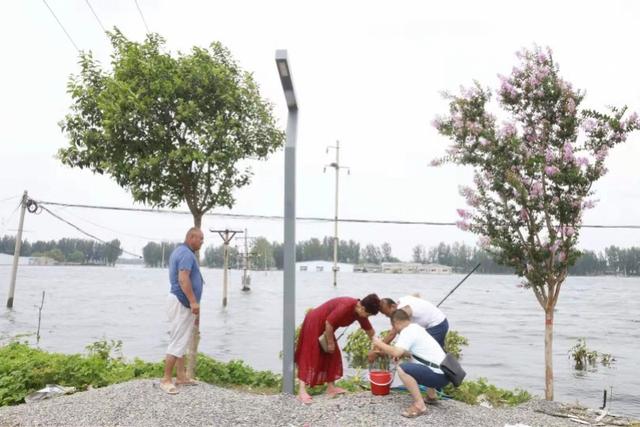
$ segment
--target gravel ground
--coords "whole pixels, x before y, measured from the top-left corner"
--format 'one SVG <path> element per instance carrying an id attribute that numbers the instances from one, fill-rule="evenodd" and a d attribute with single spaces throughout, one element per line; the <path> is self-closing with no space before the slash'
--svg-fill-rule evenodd
<path id="1" fill-rule="evenodd" d="M 554 412 L 562 405 L 556 403 L 536 400 L 517 407 L 496 409 L 468 405 L 454 401 L 441 401 L 436 405 L 428 407 L 429 413 L 415 419 L 405 419 L 399 415 L 410 403 L 409 394 L 392 392 L 389 396 L 374 396 L 367 392 L 344 395 L 331 399 L 321 396 L 315 397 L 313 405 L 305 406 L 290 396 L 278 395 L 258 395 L 219 387 L 203 383 L 192 387 L 182 387 L 178 395 L 167 395 L 157 387 L 157 381 L 147 380 L 138 380 L 30 404 L 0 408 L 0 426 L 202 426 L 206 425 L 225 426 L 254 425 L 275 426 L 400 426 L 410 425 L 467 426 L 500 426 L 522 424 L 529 426 L 574 426 L 578 425 L 565 418 L 552 417 L 535 411 L 541 409 Z"/>

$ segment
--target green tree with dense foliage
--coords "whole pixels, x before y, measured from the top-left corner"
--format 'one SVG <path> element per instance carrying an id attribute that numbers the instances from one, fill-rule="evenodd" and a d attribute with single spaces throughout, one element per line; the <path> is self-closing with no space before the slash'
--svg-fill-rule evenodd
<path id="1" fill-rule="evenodd" d="M 490 90 L 482 88 L 477 82 L 473 88 L 463 89 L 460 95 L 449 95 L 449 115 L 434 120 L 434 126 L 453 142 L 446 156 L 433 164 L 447 161 L 472 167 L 475 171 L 474 188 L 466 187 L 461 190 L 471 210 L 459 209 L 459 228 L 481 235 L 480 242 L 500 263 L 511 266 L 533 292 L 545 313 L 545 395 L 548 400 L 553 400 L 553 380 L 552 347 L 554 309 L 569 268 L 579 256 L 577 244 L 584 211 L 594 206 L 592 185 L 606 173 L 605 160 L 610 149 L 626 140 L 628 133 L 640 128 L 638 114 L 625 114 L 627 109 L 611 107 L 608 113 L 579 109 L 585 94 L 560 77 L 559 69 L 549 49 L 536 49 L 519 51 L 520 64 L 513 68 L 511 75 L 502 77 L 497 99 L 507 121 L 499 123 L 498 118 L 489 111 Z"/>
<path id="2" fill-rule="evenodd" d="M 71 111 L 60 124 L 68 140 L 68 146 L 59 150 L 58 155 L 63 164 L 111 176 L 119 185 L 129 190 L 134 200 L 156 207 L 176 207 L 185 202 L 192 213 L 195 227 L 200 228 L 203 215 L 215 207 L 224 206 L 230 208 L 234 205 L 233 190 L 250 183 L 251 169 L 243 161 L 247 159 L 263 159 L 283 145 L 284 133 L 276 127 L 271 104 L 263 99 L 251 74 L 241 69 L 227 49 L 216 41 L 207 48 L 195 47 L 188 53 L 171 54 L 164 49 L 165 40 L 157 34 L 148 34 L 142 44 L 129 40 L 116 28 L 109 36 L 113 49 L 110 70 L 105 70 L 89 51 L 80 54 L 80 73 L 69 80 L 68 91 L 72 99 Z M 196 326 L 188 359 L 189 373 L 194 373 L 199 330 Z"/>

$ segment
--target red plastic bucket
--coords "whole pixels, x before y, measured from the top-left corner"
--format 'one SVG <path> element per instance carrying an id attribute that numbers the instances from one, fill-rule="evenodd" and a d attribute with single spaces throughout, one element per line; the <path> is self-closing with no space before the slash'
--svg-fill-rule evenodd
<path id="1" fill-rule="evenodd" d="M 371 386 L 371 391 L 373 395 L 388 395 L 390 391 L 390 386 L 393 380 L 393 374 L 388 371 L 369 371 L 369 379 Z"/>

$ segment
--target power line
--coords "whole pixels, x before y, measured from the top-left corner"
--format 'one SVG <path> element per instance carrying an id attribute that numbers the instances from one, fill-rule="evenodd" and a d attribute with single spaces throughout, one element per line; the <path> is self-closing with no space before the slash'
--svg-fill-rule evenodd
<path id="1" fill-rule="evenodd" d="M 150 33 L 150 31 L 144 16 L 142 11 L 139 5 L 137 0 L 134 0 L 135 3 L 142 20 L 146 29 L 147 33 Z"/>
<path id="2" fill-rule="evenodd" d="M 9 201 L 16 198 L 21 197 L 19 196 L 11 196 L 13 197 L 9 197 L 2 199 L 0 199 L 0 203 L 7 201 Z"/>
<path id="3" fill-rule="evenodd" d="M 141 259 L 144 258 L 140 255 L 125 250 L 91 234 L 85 231 L 79 227 L 56 214 L 46 207 L 41 205 L 39 205 L 40 208 L 48 213 L 57 219 L 69 225 L 87 236 L 108 246 L 113 247 L 120 250 L 124 253 L 134 256 Z"/>
<path id="4" fill-rule="evenodd" d="M 85 0 L 86 3 L 89 8 L 99 24 L 105 34 L 107 33 L 107 31 L 99 18 L 97 14 L 90 3 L 89 0 Z"/>
<path id="5" fill-rule="evenodd" d="M 42 0 L 47 7 L 58 23 L 68 38 L 69 40 L 78 52 L 80 51 L 80 50 L 72 38 L 63 25 L 54 12 L 48 4 L 46 0 Z"/>
<path id="6" fill-rule="evenodd" d="M 38 201 L 39 204 L 58 206 L 105 210 L 125 211 L 168 214 L 191 215 L 190 211 L 146 208 L 134 208 L 120 207 L 64 203 L 44 201 Z M 403 225 L 451 226 L 456 226 L 456 222 L 416 221 L 394 220 L 366 219 L 359 219 L 339 218 L 338 222 L 349 223 L 380 224 Z M 226 218 L 237 219 L 272 220 L 282 220 L 284 216 L 272 215 L 242 214 L 209 213 L 204 215 Z M 622 229 L 640 229 L 640 225 L 582 225 L 581 228 Z M 297 217 L 296 219 L 302 221 L 329 222 L 335 221 L 335 218 L 312 217 Z"/>
<path id="7" fill-rule="evenodd" d="M 131 233 L 128 233 L 117 230 L 98 224 L 76 214 L 70 211 L 66 211 L 70 214 L 76 218 L 81 220 L 96 227 L 109 231 L 130 237 L 138 238 L 138 239 L 151 241 L 155 241 L 158 237 L 151 237 L 139 235 Z M 161 239 L 164 240 L 170 240 L 168 239 Z"/>

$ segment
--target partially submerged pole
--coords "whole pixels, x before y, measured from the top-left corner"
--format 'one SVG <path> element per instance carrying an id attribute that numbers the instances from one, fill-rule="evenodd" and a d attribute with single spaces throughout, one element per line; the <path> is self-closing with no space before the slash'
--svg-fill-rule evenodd
<path id="1" fill-rule="evenodd" d="M 14 297 L 16 280 L 20 254 L 22 241 L 22 237 L 25 213 L 27 205 L 28 197 L 28 193 L 25 189 L 21 202 L 21 210 L 18 231 L 16 238 L 12 271 L 10 283 L 10 287 L 7 302 L 7 308 L 11 309 L 13 306 Z"/>

